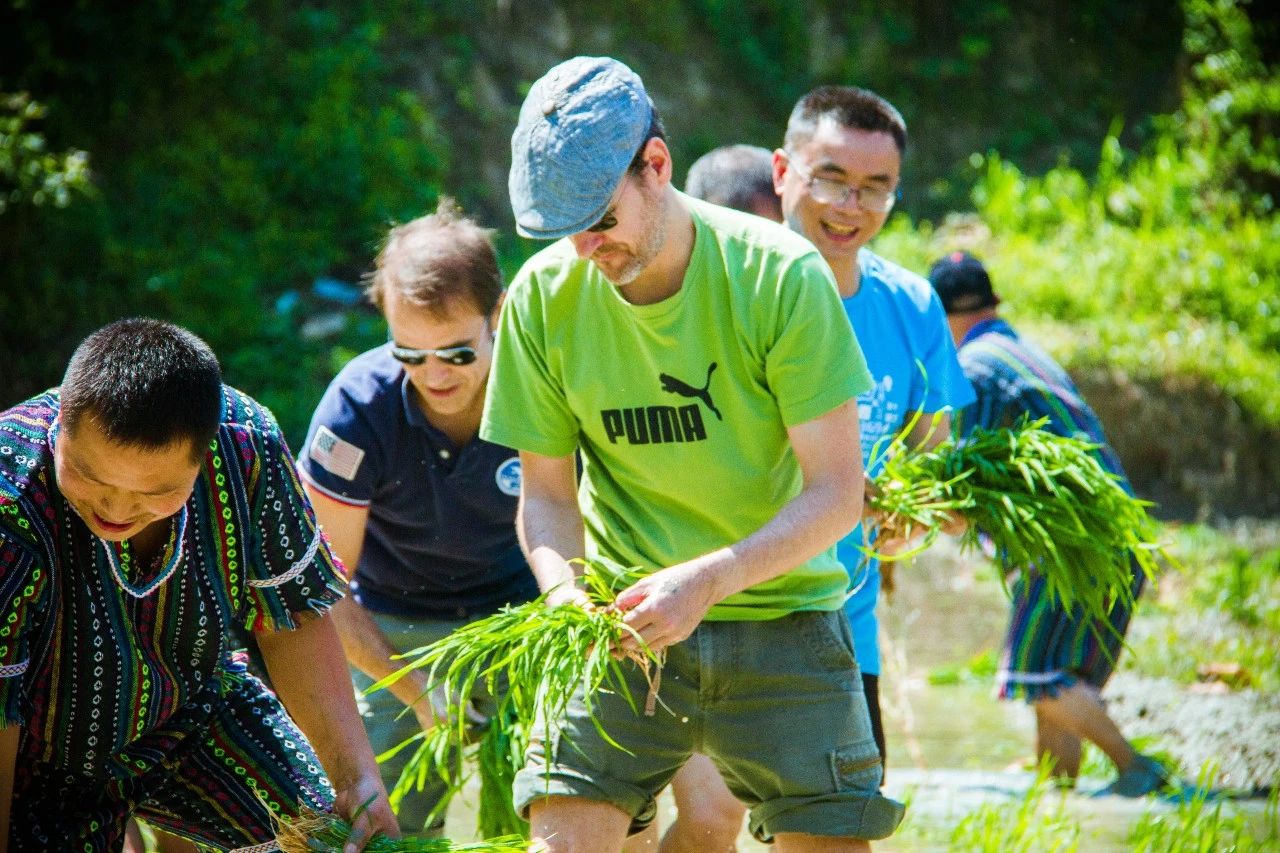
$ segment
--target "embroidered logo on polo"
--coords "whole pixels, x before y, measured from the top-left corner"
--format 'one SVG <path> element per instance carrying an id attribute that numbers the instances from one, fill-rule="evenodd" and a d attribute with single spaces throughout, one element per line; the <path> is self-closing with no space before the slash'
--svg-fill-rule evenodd
<path id="1" fill-rule="evenodd" d="M 696 401 L 685 405 L 650 405 L 601 410 L 601 414 L 604 430 L 611 443 L 617 444 L 620 440 L 632 445 L 679 443 L 706 440 L 707 434 L 702 405 L 720 421 L 724 419 L 714 404 L 710 389 L 712 375 L 718 366 L 713 361 L 708 367 L 704 384 L 700 388 L 667 373 L 660 373 L 658 377 L 661 391 Z"/>
<path id="2" fill-rule="evenodd" d="M 521 485 L 521 465 L 518 457 L 511 457 L 500 464 L 496 470 L 495 475 L 496 485 L 501 492 L 509 496 L 519 496 Z"/>

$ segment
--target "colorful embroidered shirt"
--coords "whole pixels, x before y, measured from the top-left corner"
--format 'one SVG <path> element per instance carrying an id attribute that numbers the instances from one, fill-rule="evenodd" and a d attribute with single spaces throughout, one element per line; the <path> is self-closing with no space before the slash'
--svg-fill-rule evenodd
<path id="1" fill-rule="evenodd" d="M 114 577 L 111 559 L 120 560 L 120 546 L 95 537 L 58 490 L 52 454 L 58 431 L 59 395 L 52 390 L 0 414 L 0 709 L 3 724 L 23 726 L 20 760 L 40 761 L 93 778 L 135 776 L 158 763 L 197 719 L 207 719 L 211 697 L 217 697 L 228 653 L 225 629 L 234 623 L 255 630 L 294 627 L 296 613 L 324 611 L 343 594 L 345 584 L 300 487 L 291 455 L 271 414 L 243 393 L 224 386 L 222 421 L 185 507 L 185 523 L 168 558 L 179 561 L 171 577 L 141 598 L 128 594 Z"/>
<path id="2" fill-rule="evenodd" d="M 1050 420 L 1044 429 L 1059 435 L 1087 440 L 1102 445 L 1095 453 L 1100 462 L 1108 471 L 1121 477 L 1121 485 L 1132 494 L 1119 459 L 1107 443 L 1100 421 L 1061 366 L 1042 350 L 1023 338 L 1003 319 L 993 318 L 978 323 L 967 332 L 959 350 L 960 364 L 978 396 L 976 402 L 964 409 L 957 420 L 959 434 L 966 435 L 976 427 L 992 429 L 1011 426 L 1023 415 L 1035 419 L 1046 417 Z"/>

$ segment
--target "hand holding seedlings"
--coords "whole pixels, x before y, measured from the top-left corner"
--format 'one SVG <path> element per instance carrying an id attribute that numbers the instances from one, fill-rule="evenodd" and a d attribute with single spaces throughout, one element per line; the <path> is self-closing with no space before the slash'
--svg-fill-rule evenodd
<path id="1" fill-rule="evenodd" d="M 655 652 L 686 639 L 702 620 L 715 601 L 713 585 L 707 572 L 695 563 L 684 563 L 661 570 L 638 581 L 619 593 L 614 605 L 625 614 L 624 621 L 637 635 L 623 635 L 618 647 L 628 655 L 638 652 L 642 643 Z"/>
<path id="2" fill-rule="evenodd" d="M 928 451 L 908 449 L 898 440 L 874 481 L 876 488 L 869 502 L 877 514 L 877 557 L 897 560 L 926 548 L 959 514 L 967 523 L 963 543 L 976 548 L 980 535 L 990 541 L 1003 567 L 1041 572 L 1051 596 L 1065 607 L 1080 606 L 1085 613 L 1104 623 L 1113 601 L 1131 599 L 1131 562 L 1150 576 L 1157 570 L 1156 556 L 1165 552 L 1155 539 L 1157 527 L 1145 509 L 1149 504 L 1128 494 L 1095 457 L 1096 444 L 1056 435 L 1038 428 L 1044 421 L 1023 421 L 1009 429 L 977 430 L 963 442 L 949 440 Z M 879 541 L 914 540 L 923 536 L 922 544 L 904 554 L 879 553 Z"/>

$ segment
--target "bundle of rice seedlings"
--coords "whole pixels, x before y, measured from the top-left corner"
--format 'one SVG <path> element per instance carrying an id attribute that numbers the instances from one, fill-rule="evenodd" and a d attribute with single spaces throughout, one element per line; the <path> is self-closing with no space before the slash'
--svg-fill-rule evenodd
<path id="1" fill-rule="evenodd" d="M 1006 569 L 1039 571 L 1053 600 L 1065 608 L 1079 607 L 1085 615 L 1105 622 L 1114 601 L 1133 602 L 1132 581 L 1134 566 L 1152 578 L 1158 569 L 1156 555 L 1168 556 L 1156 540 L 1157 525 L 1145 509 L 1151 504 L 1129 495 L 1095 455 L 1099 445 L 1080 439 L 1060 436 L 1039 428 L 1048 421 L 1024 419 L 1010 429 L 977 429 L 961 442 L 951 438 L 931 449 L 907 448 L 899 437 L 887 451 L 883 467 L 872 481 L 876 491 L 867 501 L 880 515 L 877 539 L 924 536 L 919 545 L 902 555 L 872 554 L 883 560 L 903 559 L 928 547 L 956 513 L 969 522 L 961 543 L 976 548 L 985 536 Z"/>
<path id="2" fill-rule="evenodd" d="M 428 691 L 441 687 L 454 704 L 448 709 L 450 722 L 433 727 L 380 756 L 379 761 L 417 744 L 391 795 L 393 807 L 408 790 L 423 787 L 428 773 L 434 772 L 449 785 L 448 793 L 432 817 L 438 816 L 468 779 L 467 758 L 475 760 L 481 776 L 480 833 L 528 833 L 511 802 L 511 784 L 523 761 L 529 726 L 540 720 L 550 733 L 558 729 L 565 707 L 577 688 L 583 686 L 586 708 L 602 737 L 617 746 L 592 713 L 594 695 L 603 690 L 618 692 L 635 710 L 636 704 L 623 679 L 622 662 L 614 654 L 624 637 L 639 638 L 612 605 L 615 594 L 640 576 L 636 569 L 614 574 L 598 563 L 583 560 L 587 594 L 592 607 L 546 607 L 545 596 L 523 605 L 506 607 L 492 616 L 470 623 L 437 642 L 400 655 L 411 663 L 370 687 L 370 691 L 384 688 L 411 670 L 428 668 Z M 499 711 L 481 733 L 473 750 L 466 748 L 472 740 L 462 703 L 479 683 L 496 695 L 503 680 L 507 686 Z M 640 641 L 638 650 L 626 655 L 648 673 L 650 666 L 662 661 Z"/>
<path id="3" fill-rule="evenodd" d="M 528 728 L 518 718 L 510 702 L 504 701 L 496 713 L 476 735 L 467 729 L 468 743 L 459 744 L 457 730 L 450 724 L 437 724 L 427 731 L 418 733 L 377 757 L 381 763 L 409 747 L 415 747 L 395 785 L 388 793 L 391 807 L 398 812 L 404 797 L 411 792 L 424 790 L 430 775 L 446 783 L 445 791 L 425 820 L 430 825 L 443 818 L 453 797 L 460 793 L 475 771 L 480 778 L 480 794 L 477 812 L 477 832 L 482 837 L 528 835 L 528 825 L 515 810 L 512 793 L 515 774 L 524 763 L 524 751 L 528 744 Z"/>
<path id="4" fill-rule="evenodd" d="M 332 814 L 319 813 L 308 810 L 294 820 L 280 819 L 277 828 L 277 842 L 282 853 L 341 853 L 351 835 L 352 827 L 347 820 Z M 447 839 L 392 839 L 378 832 L 364 846 L 365 853 L 526 853 L 528 840 L 519 835 L 492 838 L 484 841 L 467 843 L 454 842 Z"/>
<path id="5" fill-rule="evenodd" d="M 480 793 L 477 814 L 477 828 L 481 837 L 512 835 L 528 836 L 528 824 L 516 811 L 512 796 L 515 775 L 524 764 L 525 751 L 528 745 L 528 727 L 521 722 L 511 707 L 506 703 L 490 722 L 475 749 L 475 760 L 480 781 Z"/>

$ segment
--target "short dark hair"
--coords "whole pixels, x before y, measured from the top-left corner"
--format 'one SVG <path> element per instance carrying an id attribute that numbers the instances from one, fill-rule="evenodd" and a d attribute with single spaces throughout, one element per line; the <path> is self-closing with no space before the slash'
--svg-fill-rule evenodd
<path id="1" fill-rule="evenodd" d="M 998 306 L 1001 300 L 994 292 L 988 271 L 980 260 L 968 252 L 956 251 L 944 256 L 933 263 L 929 271 L 928 277 L 947 314 L 971 312 Z"/>
<path id="2" fill-rule="evenodd" d="M 627 175 L 637 175 L 642 172 L 646 164 L 643 154 L 648 143 L 651 139 L 658 138 L 666 142 L 667 138 L 664 124 L 656 107 L 651 105 L 651 118 L 649 128 L 637 149 L 627 170 Z"/>
<path id="3" fill-rule="evenodd" d="M 867 132 L 885 132 L 891 135 L 900 155 L 905 151 L 907 140 L 906 124 L 898 110 L 886 100 L 873 92 L 856 87 L 828 85 L 815 88 L 797 102 L 788 120 L 784 144 L 786 150 L 793 150 L 806 142 L 813 136 L 820 121 L 829 117 L 842 127 Z"/>
<path id="4" fill-rule="evenodd" d="M 202 456 L 215 435 L 221 419 L 223 386 L 218 360 L 207 344 L 191 332 L 173 324 L 149 318 L 132 318 L 115 321 L 89 335 L 73 353 L 60 386 L 60 415 L 63 427 L 71 434 L 86 417 L 113 442 L 152 449 L 166 448 L 184 440 L 191 442 L 194 456 Z"/>
<path id="5" fill-rule="evenodd" d="M 441 197 L 436 212 L 395 227 L 390 231 L 376 260 L 375 270 L 367 279 L 366 296 L 381 309 L 385 308 L 386 294 L 391 291 L 439 316 L 446 314 L 453 299 L 468 298 L 481 314 L 488 315 L 498 304 L 504 285 L 492 239 L 492 230 L 482 227 L 465 215 L 453 198 Z"/>
<path id="6" fill-rule="evenodd" d="M 752 213 L 753 206 L 761 197 L 768 198 L 776 197 L 773 184 L 772 153 L 763 147 L 740 144 L 719 147 L 705 154 L 693 163 L 687 174 L 685 192 L 691 196 L 719 205 Z"/>

